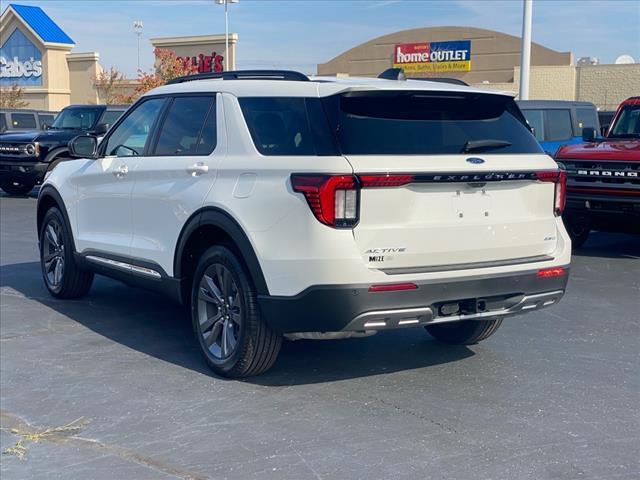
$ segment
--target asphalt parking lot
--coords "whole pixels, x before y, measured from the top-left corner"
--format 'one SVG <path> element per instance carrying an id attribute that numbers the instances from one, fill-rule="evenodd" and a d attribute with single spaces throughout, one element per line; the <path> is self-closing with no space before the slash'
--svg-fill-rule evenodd
<path id="1" fill-rule="evenodd" d="M 640 237 L 596 233 L 574 257 L 567 295 L 557 307 L 506 320 L 498 333 L 483 343 L 468 348 L 438 345 L 424 330 L 412 329 L 378 334 L 372 338 L 316 342 L 287 342 L 274 368 L 263 376 L 235 382 L 212 376 L 201 359 L 185 311 L 162 297 L 99 277 L 88 297 L 80 301 L 57 301 L 48 296 L 40 275 L 34 221 L 36 198 L 0 198 L 0 364 L 1 479 L 163 479 L 358 479 L 640 479 Z"/>

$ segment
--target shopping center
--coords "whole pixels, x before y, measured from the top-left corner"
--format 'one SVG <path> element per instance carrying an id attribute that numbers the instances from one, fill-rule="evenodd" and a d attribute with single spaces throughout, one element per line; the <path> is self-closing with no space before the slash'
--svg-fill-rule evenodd
<path id="1" fill-rule="evenodd" d="M 447 26 L 411 29 L 388 34 L 356 46 L 317 66 L 319 75 L 374 76 L 391 67 L 402 67 L 409 77 L 455 77 L 477 87 L 514 92 L 519 89 L 520 53 L 521 41 L 519 37 L 480 28 Z M 14 84 L 24 88 L 25 100 L 30 108 L 58 110 L 72 103 L 101 103 L 101 96 L 94 86 L 94 80 L 103 69 L 98 52 L 77 52 L 72 32 L 68 33 L 39 7 L 9 4 L 0 17 L 0 86 L 6 88 Z M 533 42 L 531 52 L 530 99 L 581 100 L 593 102 L 600 110 L 612 110 L 624 99 L 640 92 L 640 64 L 601 64 L 594 58 L 576 59 L 572 52 L 560 52 Z M 152 47 L 173 51 L 181 61 L 195 66 L 198 72 L 222 71 L 225 67 L 225 34 L 213 35 L 151 38 Z M 229 70 L 236 67 L 238 34 L 229 35 Z M 121 89 L 132 89 L 136 84 L 136 79 L 122 81 Z"/>

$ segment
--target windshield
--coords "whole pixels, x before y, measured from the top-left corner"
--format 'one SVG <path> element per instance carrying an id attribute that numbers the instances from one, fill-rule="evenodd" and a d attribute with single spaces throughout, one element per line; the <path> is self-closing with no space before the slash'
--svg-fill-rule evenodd
<path id="1" fill-rule="evenodd" d="M 528 129 L 526 121 L 511 97 L 485 94 L 455 92 L 402 91 L 384 92 L 354 92 L 328 97 L 323 101 L 332 129 L 336 134 L 341 152 L 348 155 L 423 154 L 456 154 L 470 152 L 509 154 L 542 153 L 541 147 Z"/>
<path id="2" fill-rule="evenodd" d="M 640 138 L 640 105 L 629 105 L 624 107 L 620 113 L 607 138 Z"/>
<path id="3" fill-rule="evenodd" d="M 60 113 L 52 124 L 51 128 L 56 129 L 68 129 L 87 130 L 91 129 L 102 112 L 102 108 L 83 107 L 81 108 L 71 108 L 65 109 Z"/>

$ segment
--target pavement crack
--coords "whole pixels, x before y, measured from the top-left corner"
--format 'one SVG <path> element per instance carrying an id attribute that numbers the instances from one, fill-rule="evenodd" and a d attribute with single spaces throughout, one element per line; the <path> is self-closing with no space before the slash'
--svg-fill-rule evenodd
<path id="1" fill-rule="evenodd" d="M 88 449 L 104 454 L 112 454 L 124 460 L 185 480 L 206 480 L 207 477 L 185 469 L 171 465 L 166 462 L 146 456 L 133 450 L 116 445 L 103 443 L 97 440 L 76 436 L 89 422 L 81 418 L 60 427 L 36 428 L 17 415 L 0 410 L 0 428 L 20 437 L 16 444 L 6 449 L 1 453 L 14 455 L 21 459 L 25 459 L 27 451 L 27 442 L 37 443 L 46 442 L 57 444 L 65 444 Z"/>
<path id="2" fill-rule="evenodd" d="M 416 418 L 429 423 L 440 428 L 448 433 L 458 433 L 454 428 L 432 419 L 418 412 L 396 405 L 396 404 L 374 396 L 369 396 L 372 400 L 385 406 L 393 408 L 396 412 Z"/>

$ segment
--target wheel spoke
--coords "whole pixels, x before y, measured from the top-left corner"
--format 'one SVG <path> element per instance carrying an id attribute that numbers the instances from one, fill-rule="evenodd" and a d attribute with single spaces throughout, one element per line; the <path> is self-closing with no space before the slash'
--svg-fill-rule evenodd
<path id="1" fill-rule="evenodd" d="M 216 341 L 220 336 L 221 331 L 222 333 L 223 322 L 218 320 L 214 325 L 208 336 L 205 333 L 203 336 L 206 344 L 209 349 Z"/>
<path id="2" fill-rule="evenodd" d="M 236 312 L 232 311 L 231 313 L 230 311 L 230 315 L 231 321 L 232 319 L 234 323 L 239 326 L 241 322 L 241 314 L 238 312 Z"/>
<path id="3" fill-rule="evenodd" d="M 223 358 L 227 356 L 228 354 L 228 340 L 227 342 L 228 334 L 228 325 L 229 323 L 227 319 L 223 324 L 222 335 L 222 354 Z"/>
<path id="4" fill-rule="evenodd" d="M 204 333 L 211 329 L 211 328 L 216 322 L 220 321 L 222 317 L 221 313 L 217 313 L 217 314 L 204 320 L 200 324 L 201 331 Z"/>
<path id="5" fill-rule="evenodd" d="M 221 304 L 223 303 L 223 296 L 219 288 L 215 284 L 212 278 L 208 275 L 204 275 L 203 279 L 204 279 L 208 292 L 213 300 L 214 303 Z"/>
<path id="6" fill-rule="evenodd" d="M 59 248 L 58 241 L 58 237 L 52 224 L 51 223 L 47 225 L 46 236 L 49 241 L 54 248 Z"/>
<path id="7" fill-rule="evenodd" d="M 62 261 L 60 257 L 57 257 L 55 261 L 55 265 L 53 274 L 54 276 L 53 283 L 57 285 L 58 283 L 59 285 L 62 275 Z"/>
<path id="8" fill-rule="evenodd" d="M 43 260 L 45 263 L 46 266 L 50 262 L 55 258 L 60 254 L 58 252 L 54 252 L 52 253 L 46 254 L 43 256 Z"/>

